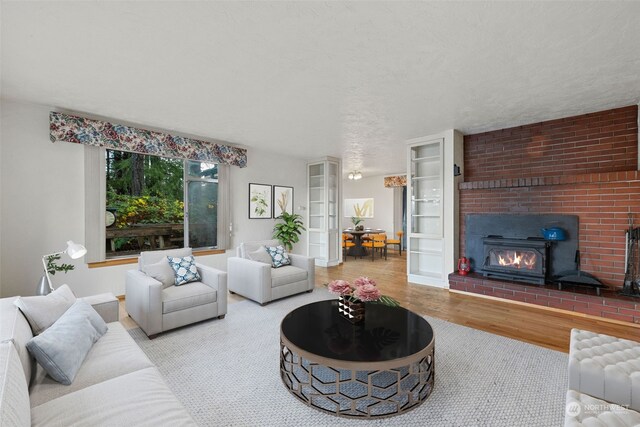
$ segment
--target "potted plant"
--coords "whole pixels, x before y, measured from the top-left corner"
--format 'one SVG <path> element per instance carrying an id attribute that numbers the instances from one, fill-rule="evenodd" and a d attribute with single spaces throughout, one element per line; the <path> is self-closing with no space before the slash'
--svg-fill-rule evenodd
<path id="1" fill-rule="evenodd" d="M 45 266 L 46 271 L 39 281 L 36 293 L 38 295 L 47 295 L 55 289 L 52 286 L 50 278 L 48 275 L 55 275 L 56 272 L 62 272 L 66 273 L 69 271 L 74 270 L 74 265 L 63 263 L 59 265 L 55 262 L 61 259 L 61 253 L 55 253 L 57 254 L 45 255 L 43 258 L 43 263 Z"/>
<path id="2" fill-rule="evenodd" d="M 298 242 L 302 231 L 307 229 L 303 225 L 301 214 L 289 213 L 285 211 L 275 219 L 283 221 L 275 224 L 274 229 L 273 238 L 280 240 L 285 247 L 290 251 L 293 249 L 293 244 Z"/>
<path id="3" fill-rule="evenodd" d="M 359 224 L 364 221 L 362 218 L 355 216 L 351 218 L 352 222 L 354 225 L 356 231 L 362 231 L 364 228 L 364 226 Z"/>
<path id="4" fill-rule="evenodd" d="M 69 271 L 74 270 L 75 266 L 73 265 L 64 263 L 60 265 L 57 264 L 56 261 L 61 259 L 61 254 L 55 254 L 53 255 L 46 256 L 47 265 L 46 266 L 47 272 L 52 275 L 55 275 L 56 272 L 62 272 L 66 273 Z"/>

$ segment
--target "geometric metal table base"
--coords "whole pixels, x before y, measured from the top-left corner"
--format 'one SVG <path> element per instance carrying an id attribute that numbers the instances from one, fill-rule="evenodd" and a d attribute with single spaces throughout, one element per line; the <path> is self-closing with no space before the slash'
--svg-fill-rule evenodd
<path id="1" fill-rule="evenodd" d="M 280 349 L 280 370 L 283 383 L 294 396 L 315 409 L 338 416 L 354 418 L 380 418 L 401 414 L 418 406 L 430 395 L 434 385 L 434 347 L 433 342 L 422 351 L 411 356 L 396 360 L 372 363 L 349 363 L 348 369 L 329 366 L 335 361 L 299 351 L 292 344 L 281 338 Z M 364 368 L 368 365 L 375 365 L 376 370 L 359 370 L 357 364 Z"/>

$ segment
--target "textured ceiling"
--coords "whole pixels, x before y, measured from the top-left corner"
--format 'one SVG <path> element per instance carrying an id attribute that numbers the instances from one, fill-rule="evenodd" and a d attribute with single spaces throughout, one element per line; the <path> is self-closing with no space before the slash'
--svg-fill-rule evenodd
<path id="1" fill-rule="evenodd" d="M 640 2 L 272 2 L 1 2 L 1 97 L 34 102 L 141 124 L 311 158 L 327 155 L 343 157 L 345 172 L 356 167 L 366 175 L 404 171 L 404 140 L 453 128 L 472 133 L 638 103 L 640 96 Z"/>

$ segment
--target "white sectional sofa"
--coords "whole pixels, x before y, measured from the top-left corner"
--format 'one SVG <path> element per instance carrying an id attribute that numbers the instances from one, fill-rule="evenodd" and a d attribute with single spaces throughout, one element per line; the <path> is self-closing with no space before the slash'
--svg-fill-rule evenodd
<path id="1" fill-rule="evenodd" d="M 640 343 L 611 336 L 573 329 L 571 333 L 569 360 L 569 389 L 566 400 L 567 407 L 565 421 L 565 427 L 587 426 L 591 427 L 604 426 L 634 427 L 640 425 L 640 391 Z"/>
<path id="2" fill-rule="evenodd" d="M 30 356 L 25 346 L 33 336 L 28 322 L 13 302 L 15 297 L 0 299 L 0 426 L 20 427 L 25 426 L 123 426 L 127 425 L 146 426 L 196 426 L 190 415 L 168 387 L 159 371 L 141 350 L 118 321 L 118 305 L 109 303 L 103 298 L 88 298 L 87 302 L 93 305 L 107 323 L 108 332 L 96 342 L 87 355 L 72 384 L 67 386 L 55 382 Z"/>

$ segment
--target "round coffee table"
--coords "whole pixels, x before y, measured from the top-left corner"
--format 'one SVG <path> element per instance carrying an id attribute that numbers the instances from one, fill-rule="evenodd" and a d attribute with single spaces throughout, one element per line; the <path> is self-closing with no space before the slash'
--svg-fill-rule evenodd
<path id="1" fill-rule="evenodd" d="M 365 320 L 358 324 L 352 324 L 338 313 L 337 300 L 327 300 L 304 305 L 287 314 L 281 323 L 280 346 L 280 370 L 283 383 L 294 396 L 314 408 L 335 415 L 354 418 L 391 416 L 403 413 L 422 403 L 431 393 L 434 383 L 434 334 L 429 322 L 405 308 L 366 303 Z"/>

